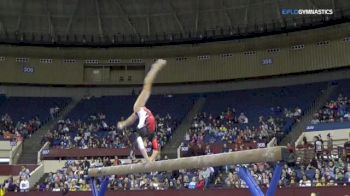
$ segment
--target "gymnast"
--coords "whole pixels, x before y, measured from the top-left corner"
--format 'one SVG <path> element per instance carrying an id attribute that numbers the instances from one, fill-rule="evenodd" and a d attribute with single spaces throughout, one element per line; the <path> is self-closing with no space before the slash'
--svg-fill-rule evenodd
<path id="1" fill-rule="evenodd" d="M 134 102 L 133 111 L 134 111 L 126 120 L 118 122 L 117 127 L 121 130 L 127 127 L 132 125 L 138 119 L 138 123 L 137 127 L 138 129 L 137 133 L 132 134 L 134 143 L 137 145 L 139 150 L 147 162 L 151 161 L 155 161 L 155 160 L 160 154 L 160 145 L 157 136 L 156 132 L 157 126 L 156 120 L 154 116 L 150 110 L 145 107 L 146 104 L 151 94 L 151 91 L 154 80 L 159 71 L 167 64 L 166 60 L 158 59 L 151 67 L 150 71 L 147 74 L 144 80 L 143 88 L 135 103 Z M 149 158 L 145 147 L 146 139 L 152 142 L 152 154 Z"/>

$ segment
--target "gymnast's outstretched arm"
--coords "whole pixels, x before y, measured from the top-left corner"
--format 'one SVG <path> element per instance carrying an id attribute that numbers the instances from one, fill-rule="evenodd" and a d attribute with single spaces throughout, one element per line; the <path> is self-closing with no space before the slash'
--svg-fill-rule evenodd
<path id="1" fill-rule="evenodd" d="M 118 122 L 118 129 L 122 129 L 130 126 L 135 123 L 135 122 L 138 118 L 136 114 L 137 113 L 132 113 L 126 120 Z"/>

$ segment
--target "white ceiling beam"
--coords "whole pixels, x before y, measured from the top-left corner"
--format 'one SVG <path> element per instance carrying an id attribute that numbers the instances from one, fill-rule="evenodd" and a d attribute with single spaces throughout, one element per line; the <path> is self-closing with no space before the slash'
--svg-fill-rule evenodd
<path id="1" fill-rule="evenodd" d="M 20 12 L 19 12 L 17 21 L 16 28 L 15 32 L 19 32 L 22 24 L 22 20 L 24 9 L 26 2 L 26 0 L 22 0 L 21 5 Z"/>
<path id="2" fill-rule="evenodd" d="M 130 17 L 126 12 L 122 5 L 118 2 L 120 1 L 115 0 L 117 1 L 111 1 L 116 3 L 115 4 L 119 7 L 119 8 L 121 11 L 121 15 L 123 18 L 127 23 L 131 29 L 133 33 L 137 35 L 138 33 L 135 27 L 132 23 Z"/>
<path id="3" fill-rule="evenodd" d="M 196 0 L 196 10 L 195 25 L 195 33 L 197 34 L 198 33 L 199 21 L 199 0 Z"/>
<path id="4" fill-rule="evenodd" d="M 49 4 L 48 0 L 46 0 L 45 3 L 45 7 L 49 26 L 48 25 L 49 33 L 50 35 L 54 37 L 55 37 L 55 28 L 53 24 L 52 19 L 51 13 L 49 9 L 48 2 Z"/>
<path id="5" fill-rule="evenodd" d="M 250 6 L 249 8 L 250 2 L 250 0 L 247 0 L 247 2 L 245 8 L 244 21 L 243 19 L 244 23 L 244 24 L 245 29 L 248 25 L 248 21 L 249 23 L 248 19 L 249 21 L 249 10 Z"/>
<path id="6" fill-rule="evenodd" d="M 178 15 L 174 6 L 173 6 L 171 1 L 169 1 L 169 5 L 172 11 L 173 16 L 179 27 L 182 34 L 185 34 L 184 28 L 180 20 L 179 19 Z"/>
<path id="7" fill-rule="evenodd" d="M 150 26 L 150 17 L 148 14 L 147 19 L 147 33 L 149 37 L 151 35 Z"/>
<path id="8" fill-rule="evenodd" d="M 95 6 L 97 18 L 98 26 L 98 31 L 101 38 L 105 37 L 104 36 L 103 25 L 102 25 L 100 6 L 98 0 L 95 0 Z"/>
<path id="9" fill-rule="evenodd" d="M 1 19 L 0 21 L 0 33 L 5 33 L 5 29 L 4 31 L 5 28 L 3 23 Z"/>
<path id="10" fill-rule="evenodd" d="M 275 1 L 276 5 L 276 11 L 279 23 L 282 25 L 280 26 L 285 26 L 285 22 L 281 14 L 281 10 L 280 1 Z"/>
<path id="11" fill-rule="evenodd" d="M 70 33 L 72 25 L 73 20 L 76 14 L 79 7 L 80 1 L 81 0 L 77 0 L 75 5 L 74 10 L 71 15 L 69 19 L 69 21 L 66 27 L 65 34 L 66 35 L 68 35 Z"/>
<path id="12" fill-rule="evenodd" d="M 230 27 L 231 29 L 233 25 L 233 24 L 232 20 L 227 11 L 227 9 L 225 9 L 226 5 L 225 6 L 224 0 L 221 0 L 221 1 L 223 12 L 225 16 Z"/>
<path id="13" fill-rule="evenodd" d="M 314 9 L 317 9 L 317 7 L 315 3 L 314 4 L 313 0 L 309 0 L 307 1 L 310 6 Z"/>
<path id="14" fill-rule="evenodd" d="M 5 33 L 5 30 L 6 28 L 0 15 L 0 33 Z"/>

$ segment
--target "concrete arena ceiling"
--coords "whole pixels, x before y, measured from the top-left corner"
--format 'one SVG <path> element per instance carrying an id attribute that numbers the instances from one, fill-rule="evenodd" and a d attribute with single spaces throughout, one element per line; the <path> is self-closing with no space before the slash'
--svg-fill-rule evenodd
<path id="1" fill-rule="evenodd" d="M 322 8 L 335 10 L 335 14 L 329 18 L 349 14 L 350 6 L 350 0 L 0 0 L 0 34 L 16 34 L 60 36 L 89 35 L 107 37 L 123 35 L 127 36 L 150 37 L 174 34 L 186 36 L 190 34 L 199 36 L 205 33 L 232 32 L 238 31 L 243 32 L 254 32 L 261 28 L 272 29 L 272 28 L 318 22 L 324 20 L 324 16 L 281 16 L 281 9 L 286 8 L 322 9 Z"/>

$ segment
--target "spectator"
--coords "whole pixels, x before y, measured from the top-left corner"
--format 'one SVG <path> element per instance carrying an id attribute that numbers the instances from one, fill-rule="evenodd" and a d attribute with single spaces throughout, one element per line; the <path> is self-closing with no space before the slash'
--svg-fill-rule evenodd
<path id="1" fill-rule="evenodd" d="M 244 113 L 241 113 L 239 117 L 238 118 L 238 122 L 243 124 L 247 124 L 248 123 L 248 119 L 245 115 Z"/>
<path id="2" fill-rule="evenodd" d="M 188 142 L 190 141 L 190 135 L 187 131 L 185 135 L 185 141 Z"/>
<path id="3" fill-rule="evenodd" d="M 80 190 L 81 191 L 90 191 L 90 188 L 86 183 L 84 179 L 81 183 Z"/>
<path id="4" fill-rule="evenodd" d="M 60 188 L 58 183 L 55 183 L 54 186 L 55 187 L 51 190 L 54 192 L 60 192 L 61 190 L 61 188 Z"/>
<path id="5" fill-rule="evenodd" d="M 63 189 L 62 190 L 62 194 L 65 195 L 70 191 L 68 184 L 65 184 Z"/>
<path id="6" fill-rule="evenodd" d="M 324 176 L 322 176 L 321 179 L 317 179 L 316 183 L 315 184 L 316 187 L 322 187 L 326 186 L 326 181 Z"/>
<path id="7" fill-rule="evenodd" d="M 205 154 L 208 155 L 212 154 L 210 147 L 210 145 L 206 145 Z"/>
<path id="8" fill-rule="evenodd" d="M 53 107 L 49 109 L 51 118 L 53 120 L 55 117 L 55 107 L 54 109 Z"/>
<path id="9" fill-rule="evenodd" d="M 184 175 L 183 180 L 183 187 L 188 187 L 190 182 L 189 177 L 186 175 Z M 193 180 L 193 179 L 192 178 L 192 180 Z M 193 187 L 194 187 L 194 186 L 193 185 Z"/>
<path id="10" fill-rule="evenodd" d="M 21 169 L 20 173 L 19 171 L 19 175 L 22 179 L 26 178 L 29 178 L 30 177 L 30 173 L 29 169 L 24 166 L 22 166 Z"/>
<path id="11" fill-rule="evenodd" d="M 188 188 L 191 189 L 196 189 L 197 187 L 196 186 L 197 184 L 196 177 L 192 177 L 192 179 L 190 183 L 188 184 Z"/>
<path id="12" fill-rule="evenodd" d="M 296 156 L 293 149 L 288 149 L 289 153 L 287 161 L 288 166 L 290 167 L 294 167 L 296 163 Z"/>
<path id="13" fill-rule="evenodd" d="M 345 173 L 343 169 L 337 168 L 335 168 L 335 176 L 334 177 L 337 182 L 343 182 L 345 175 L 344 177 L 344 173 Z"/>
<path id="14" fill-rule="evenodd" d="M 41 192 L 44 192 L 46 189 L 46 184 L 48 183 L 46 179 L 46 181 L 42 183 L 39 184 L 41 185 L 38 185 L 37 190 Z"/>
<path id="15" fill-rule="evenodd" d="M 347 182 L 350 182 L 350 164 L 347 164 L 346 171 L 344 175 L 344 179 L 345 178 Z"/>
<path id="16" fill-rule="evenodd" d="M 219 186 L 223 185 L 223 176 L 221 172 L 215 179 L 214 181 L 214 185 Z"/>
<path id="17" fill-rule="evenodd" d="M 4 187 L 2 185 L 0 188 L 0 196 L 5 196 L 6 191 Z"/>
<path id="18" fill-rule="evenodd" d="M 87 158 L 88 157 L 84 157 L 84 159 L 83 166 L 84 170 L 88 170 L 89 169 L 91 165 Z"/>
<path id="19" fill-rule="evenodd" d="M 121 161 L 119 160 L 118 156 L 115 156 L 113 164 L 113 166 L 116 166 L 121 165 Z"/>
<path id="20" fill-rule="evenodd" d="M 196 185 L 196 189 L 200 190 L 204 190 L 205 187 L 206 189 L 205 182 L 205 178 L 204 180 L 202 176 L 199 176 L 199 180 L 197 184 Z"/>
<path id="21" fill-rule="evenodd" d="M 333 148 L 333 140 L 329 132 L 327 135 L 327 154 L 330 159 Z"/>
<path id="22" fill-rule="evenodd" d="M 314 139 L 314 150 L 316 155 L 318 159 L 320 159 L 323 153 L 323 142 L 320 138 L 319 136 L 315 136 Z"/>
<path id="23" fill-rule="evenodd" d="M 5 183 L 4 187 L 7 188 L 7 191 L 12 192 L 17 192 L 21 191 L 19 189 L 19 183 L 15 183 L 13 179 L 13 177 L 10 177 L 6 183 Z"/>
<path id="24" fill-rule="evenodd" d="M 204 186 L 206 189 L 211 181 L 212 174 L 214 173 L 214 168 L 212 167 L 207 167 L 209 168 L 204 168 L 199 174 L 199 176 L 202 178 L 199 180 L 203 179 L 204 181 Z"/>
<path id="25" fill-rule="evenodd" d="M 306 175 L 303 175 L 302 179 L 300 180 L 299 185 L 301 187 L 311 187 L 311 181 L 308 179 L 307 179 Z"/>
<path id="26" fill-rule="evenodd" d="M 347 142 L 344 143 L 344 151 L 347 162 L 350 163 L 350 134 L 349 132 L 349 137 Z"/>
<path id="27" fill-rule="evenodd" d="M 302 138 L 303 142 L 303 148 L 308 148 L 309 146 L 309 144 L 306 137 L 305 136 Z"/>
<path id="28" fill-rule="evenodd" d="M 28 178 L 25 176 L 20 178 L 22 179 L 20 182 L 20 192 L 29 192 L 29 187 L 30 189 Z"/>

